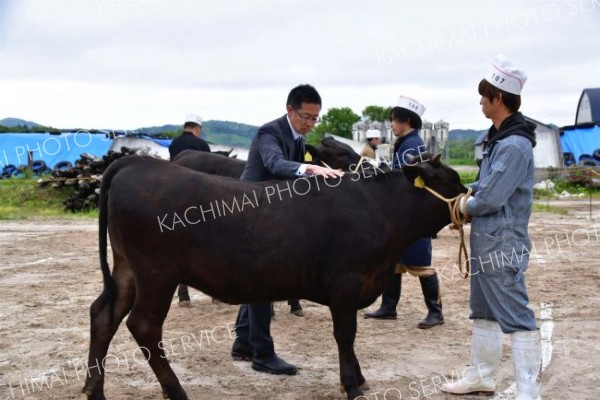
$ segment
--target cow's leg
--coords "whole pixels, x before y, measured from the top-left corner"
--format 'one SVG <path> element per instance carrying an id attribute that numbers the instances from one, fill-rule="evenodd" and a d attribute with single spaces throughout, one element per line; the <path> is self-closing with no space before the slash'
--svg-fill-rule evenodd
<path id="1" fill-rule="evenodd" d="M 104 382 L 104 369 L 103 362 L 107 354 L 110 343 L 122 320 L 131 309 L 135 295 L 135 285 L 129 269 L 116 262 L 113 275 L 117 290 L 112 311 L 107 294 L 103 292 L 92 304 L 90 310 L 91 325 L 90 330 L 90 346 L 88 360 L 88 367 L 86 371 L 86 381 L 83 390 L 89 400 L 104 400 L 103 386 Z"/>
<path id="2" fill-rule="evenodd" d="M 364 385 L 365 379 L 362 375 L 358 361 L 354 352 L 354 343 L 357 326 L 356 318 L 357 312 L 357 308 L 352 304 L 347 303 L 348 296 L 345 303 L 344 298 L 337 301 L 333 301 L 330 306 L 334 328 L 334 336 L 338 345 L 340 368 L 340 377 L 341 383 L 347 393 L 349 399 L 354 399 L 363 395 L 359 386 Z"/>
<path id="3" fill-rule="evenodd" d="M 188 289 L 188 286 L 183 284 L 179 284 L 178 289 L 179 306 L 184 307 L 189 307 L 191 306 L 191 302 Z"/>
<path id="4" fill-rule="evenodd" d="M 145 355 L 162 388 L 164 398 L 172 400 L 188 400 L 187 396 L 170 366 L 163 349 L 159 348 L 162 338 L 162 327 L 170 306 L 172 297 L 177 286 L 177 282 L 172 283 L 160 282 L 154 282 L 154 284 L 139 285 L 132 311 L 127 321 L 127 326 Z"/>

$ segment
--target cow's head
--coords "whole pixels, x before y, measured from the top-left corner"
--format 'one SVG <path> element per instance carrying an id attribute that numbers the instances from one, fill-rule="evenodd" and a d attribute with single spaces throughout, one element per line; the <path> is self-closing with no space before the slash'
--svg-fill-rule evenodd
<path id="1" fill-rule="evenodd" d="M 420 187 L 422 183 L 446 198 L 452 198 L 461 193 L 466 193 L 467 189 L 461 182 L 459 175 L 455 170 L 441 163 L 439 154 L 433 156 L 428 153 L 422 153 L 418 156 L 408 157 L 406 164 L 402 169 L 406 178 L 414 185 Z"/>
<path id="2" fill-rule="evenodd" d="M 361 158 L 359 154 L 354 151 L 351 146 L 336 140 L 332 137 L 326 137 L 322 139 L 321 144 L 318 149 L 320 160 L 327 164 L 332 168 L 346 170 L 353 168 L 358 164 Z"/>

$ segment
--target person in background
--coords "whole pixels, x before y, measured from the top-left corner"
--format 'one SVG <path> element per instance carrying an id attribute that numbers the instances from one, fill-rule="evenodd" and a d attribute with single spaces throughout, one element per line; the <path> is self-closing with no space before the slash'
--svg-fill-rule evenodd
<path id="1" fill-rule="evenodd" d="M 376 152 L 378 145 L 381 144 L 381 132 L 376 129 L 370 129 L 366 131 L 366 140 L 367 142 L 364 147 L 360 154 L 361 156 L 369 158 L 374 160 L 378 160 Z"/>
<path id="2" fill-rule="evenodd" d="M 422 238 L 414 242 L 405 250 L 396 266 L 396 272 L 393 276 L 388 286 L 382 295 L 382 302 L 380 308 L 373 312 L 366 312 L 364 318 L 385 319 L 397 319 L 396 308 L 401 296 L 402 274 L 406 272 L 419 277 L 424 299 L 428 312 L 426 318 L 418 323 L 417 327 L 421 329 L 427 329 L 444 323 L 438 276 L 435 270 L 431 265 L 432 257 L 432 251 L 431 238 Z M 399 169 L 409 162 L 409 156 L 418 156 L 426 151 L 426 147 L 418 133 L 422 125 L 421 117 L 425 110 L 424 106 L 416 100 L 406 97 L 400 96 L 397 106 L 392 108 L 390 115 L 393 133 L 396 138 L 394 145 L 393 169 Z"/>
<path id="3" fill-rule="evenodd" d="M 290 91 L 286 104 L 286 114 L 279 118 L 260 127 L 252 141 L 246 165 L 240 180 L 257 182 L 269 180 L 293 179 L 306 175 L 321 175 L 332 178 L 344 176 L 342 171 L 304 163 L 305 146 L 304 139 L 318 121 L 321 108 L 321 97 L 315 88 L 305 84 L 296 87 Z M 272 310 L 270 302 L 258 304 L 244 304 L 240 306 L 235 328 L 237 336 L 232 347 L 231 354 L 234 360 L 252 360 L 252 369 L 265 373 L 294 375 L 298 372 L 295 366 L 286 362 L 275 353 L 273 340 L 270 333 L 271 314 Z"/>
<path id="4" fill-rule="evenodd" d="M 202 118 L 194 114 L 190 114 L 186 116 L 183 128 L 183 131 L 181 135 L 174 139 L 169 147 L 170 160 L 172 160 L 181 152 L 188 149 L 210 152 L 210 148 L 207 142 L 200 138 L 202 129 Z"/>
<path id="5" fill-rule="evenodd" d="M 200 138 L 202 127 L 202 118 L 193 114 L 188 114 L 185 119 L 182 134 L 173 140 L 169 148 L 170 158 L 171 162 L 180 152 L 190 149 L 193 150 L 211 152 L 210 148 L 206 141 Z M 187 285 L 180 284 L 178 287 L 178 292 L 179 306 L 184 307 L 191 307 L 191 302 Z"/>
<path id="6" fill-rule="evenodd" d="M 483 157 L 478 181 L 472 184 L 473 194 L 459 203 L 459 211 L 467 217 L 472 218 L 470 235 L 471 263 L 470 317 L 473 321 L 470 360 L 470 367 L 459 380 L 442 384 L 442 390 L 449 393 L 460 394 L 479 392 L 493 393 L 495 389 L 494 378 L 499 366 L 502 354 L 503 334 L 510 334 L 511 338 L 517 400 L 536 400 L 541 398 L 541 340 L 534 312 L 528 305 L 529 300 L 525 279 L 531 245 L 528 233 L 528 227 L 533 201 L 534 168 L 533 149 L 536 143 L 533 124 L 528 124 L 519 110 L 521 103 L 521 93 L 527 75 L 500 54 L 485 77 L 479 83 L 480 104 L 485 117 L 491 119 L 492 123 L 483 146 Z M 516 254 L 513 258 L 502 257 L 498 254 Z"/>

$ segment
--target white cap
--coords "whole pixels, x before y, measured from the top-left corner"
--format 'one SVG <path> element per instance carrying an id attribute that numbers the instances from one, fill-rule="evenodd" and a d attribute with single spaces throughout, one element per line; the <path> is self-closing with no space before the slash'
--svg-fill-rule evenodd
<path id="1" fill-rule="evenodd" d="M 190 122 L 195 123 L 201 126 L 203 121 L 201 117 L 194 114 L 188 114 L 185 118 L 185 122 L 183 123 L 187 123 Z"/>
<path id="2" fill-rule="evenodd" d="M 379 130 L 375 129 L 370 129 L 366 131 L 366 138 L 368 139 L 375 138 L 379 138 L 381 137 L 381 133 Z"/>
<path id="3" fill-rule="evenodd" d="M 499 89 L 516 95 L 520 95 L 522 89 L 527 79 L 527 77 L 524 71 L 515 67 L 503 54 L 498 54 L 492 67 L 484 79 Z"/>
<path id="4" fill-rule="evenodd" d="M 397 106 L 406 109 L 415 113 L 420 117 L 422 116 L 426 109 L 425 106 L 424 106 L 415 100 L 411 98 L 403 96 L 400 96 L 398 100 Z"/>

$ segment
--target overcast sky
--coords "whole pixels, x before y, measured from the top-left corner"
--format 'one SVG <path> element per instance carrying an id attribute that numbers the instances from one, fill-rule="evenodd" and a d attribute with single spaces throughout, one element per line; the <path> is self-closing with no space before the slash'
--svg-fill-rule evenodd
<path id="1" fill-rule="evenodd" d="M 526 71 L 529 77 L 522 94 L 524 114 L 543 122 L 561 125 L 573 124 L 581 89 L 600 86 L 600 0 L 526 1 L 522 0 L 424 1 L 378 0 L 360 1 L 208 0 L 83 0 L 65 1 L 43 0 L 0 0 L 0 118 L 17 117 L 60 128 L 134 129 L 144 126 L 181 123 L 186 113 L 197 113 L 206 120 L 217 119 L 260 125 L 283 114 L 288 90 L 300 83 L 314 84 L 323 98 L 323 114 L 330 107 L 350 107 L 358 115 L 367 105 L 393 106 L 399 94 L 416 98 L 427 107 L 423 118 L 434 122 L 444 118 L 452 128 L 484 129 L 491 124 L 481 114 L 476 86 L 500 52 Z"/>

